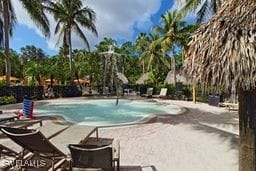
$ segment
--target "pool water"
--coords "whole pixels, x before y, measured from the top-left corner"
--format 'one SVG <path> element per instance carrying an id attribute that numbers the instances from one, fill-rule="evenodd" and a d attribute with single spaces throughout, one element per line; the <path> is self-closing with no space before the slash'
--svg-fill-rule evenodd
<path id="1" fill-rule="evenodd" d="M 67 120 L 73 122 L 81 124 L 100 126 L 122 124 L 136 122 L 144 118 L 148 117 L 152 115 L 163 114 L 176 114 L 181 112 L 181 108 L 174 105 L 164 104 L 153 102 L 148 102 L 125 100 L 119 100 L 118 106 L 115 99 L 111 99 L 103 100 L 91 100 L 69 101 L 52 103 L 40 105 L 36 107 L 35 113 L 39 115 L 58 115 L 63 117 Z"/>

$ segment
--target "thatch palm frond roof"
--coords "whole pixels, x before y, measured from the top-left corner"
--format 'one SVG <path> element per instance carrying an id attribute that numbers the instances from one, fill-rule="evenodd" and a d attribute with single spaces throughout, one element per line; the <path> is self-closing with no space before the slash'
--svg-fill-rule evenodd
<path id="1" fill-rule="evenodd" d="M 185 75 L 192 79 L 193 82 L 197 82 L 209 84 L 215 86 L 219 86 L 228 87 L 234 85 L 238 85 L 248 89 L 251 87 L 255 87 L 256 79 L 256 0 L 227 0 L 216 14 L 207 22 L 202 25 L 195 33 L 190 43 L 189 48 L 186 54 L 186 59 L 184 63 L 184 67 Z"/>
<path id="2" fill-rule="evenodd" d="M 169 71 L 165 79 L 164 83 L 167 84 L 174 84 L 175 82 L 174 77 L 174 73 L 171 69 L 171 71 Z M 180 73 L 176 73 L 176 81 L 178 82 L 182 82 L 184 84 L 189 84 L 188 80 L 187 79 L 184 75 Z"/>
<path id="3" fill-rule="evenodd" d="M 147 83 L 145 82 L 149 79 L 150 73 L 151 72 L 146 72 L 148 73 L 143 73 L 140 78 L 136 81 L 136 85 L 137 84 L 141 85 Z"/>
<path id="4" fill-rule="evenodd" d="M 117 78 L 122 81 L 123 84 L 128 84 L 129 82 L 126 76 L 122 73 L 118 72 L 117 74 Z"/>

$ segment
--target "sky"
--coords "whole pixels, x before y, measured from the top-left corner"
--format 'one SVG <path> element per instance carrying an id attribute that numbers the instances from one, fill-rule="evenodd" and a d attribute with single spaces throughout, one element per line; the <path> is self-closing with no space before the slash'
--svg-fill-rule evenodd
<path id="1" fill-rule="evenodd" d="M 93 36 L 89 31 L 85 29 L 84 32 L 89 42 L 91 49 L 93 50 L 95 46 L 105 37 L 112 38 L 116 40 L 120 44 L 126 41 L 134 41 L 140 32 L 150 32 L 153 25 L 159 24 L 160 18 L 167 10 L 179 9 L 182 5 L 173 0 L 83 0 L 83 5 L 91 8 L 95 11 L 97 19 L 95 24 L 98 32 L 98 37 Z M 18 0 L 12 0 L 18 21 L 15 27 L 13 37 L 10 41 L 10 47 L 20 53 L 20 48 L 30 44 L 43 49 L 46 54 L 51 55 L 57 54 L 61 44 L 57 44 L 57 36 L 53 33 L 56 23 L 52 16 L 48 15 L 50 23 L 51 35 L 49 39 L 44 38 L 40 31 L 33 22 Z M 78 49 L 83 49 L 84 45 L 77 35 L 73 32 L 72 37 L 72 47 Z M 193 16 L 194 15 L 190 14 L 185 18 L 190 21 Z"/>

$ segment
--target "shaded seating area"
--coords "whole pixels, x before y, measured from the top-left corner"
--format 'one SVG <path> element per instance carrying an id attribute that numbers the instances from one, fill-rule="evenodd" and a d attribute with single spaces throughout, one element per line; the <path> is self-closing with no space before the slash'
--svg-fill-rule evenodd
<path id="1" fill-rule="evenodd" d="M 67 164 L 71 164 L 75 167 L 74 163 L 69 163 L 70 158 L 73 158 L 72 151 L 70 151 L 72 147 L 78 147 L 83 149 L 82 152 L 87 151 L 91 162 L 91 156 L 94 156 L 94 162 L 93 167 L 103 168 L 105 171 L 105 165 L 101 165 L 101 160 L 103 157 L 107 161 L 110 168 L 119 167 L 119 155 L 116 154 L 119 153 L 119 149 L 113 148 L 113 141 L 108 141 L 108 144 L 103 144 L 107 141 L 101 141 L 98 137 L 98 128 L 93 126 L 75 125 L 69 126 L 52 123 L 40 127 L 36 129 L 27 129 L 15 127 L 0 126 L 1 133 L 6 136 L 0 138 L 0 149 L 1 155 L 13 156 L 17 159 L 32 162 L 38 160 L 44 161 L 44 165 L 34 166 L 24 166 L 24 168 L 33 170 L 33 167 L 38 167 L 35 169 L 49 169 L 54 170 L 60 167 L 67 167 Z M 92 144 L 86 144 L 91 135 L 95 134 L 95 138 L 92 138 L 94 143 Z"/>
<path id="2" fill-rule="evenodd" d="M 18 159 L 33 161 L 34 160 L 43 159 L 48 164 L 41 167 L 49 167 L 53 170 L 59 167 L 64 163 L 67 163 L 67 160 L 70 156 L 70 152 L 68 148 L 68 144 L 79 144 L 86 141 L 94 132 L 96 135 L 94 139 L 98 142 L 98 128 L 91 126 L 75 125 L 69 126 L 63 125 L 59 125 L 60 127 L 56 130 L 56 124 L 48 124 L 48 125 L 40 127 L 37 129 L 27 129 L 11 127 L 1 127 L 0 130 L 8 137 L 0 138 L 1 144 L 0 146 L 1 154 L 13 156 Z"/>

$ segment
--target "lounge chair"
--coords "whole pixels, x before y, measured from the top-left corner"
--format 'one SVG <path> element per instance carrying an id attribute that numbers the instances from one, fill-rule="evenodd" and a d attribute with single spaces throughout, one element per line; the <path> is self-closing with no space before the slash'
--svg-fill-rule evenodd
<path id="1" fill-rule="evenodd" d="M 103 87 L 103 95 L 105 95 L 109 96 L 110 94 L 109 87 Z"/>
<path id="2" fill-rule="evenodd" d="M 102 146 L 100 147 L 96 145 L 88 145 L 74 144 L 70 144 L 69 147 L 71 154 L 72 159 L 71 162 L 70 166 L 71 166 L 70 170 L 78 170 L 82 168 L 93 169 L 100 169 L 104 171 L 111 171 L 115 170 L 116 167 L 118 171 L 119 171 L 120 166 L 119 165 L 119 146 L 118 149 L 113 148 L 112 145 Z"/>
<path id="3" fill-rule="evenodd" d="M 0 123 L 0 127 L 4 127 L 2 126 L 9 127 L 24 128 L 26 128 L 33 125 L 38 124 L 41 126 L 43 125 L 42 120 L 40 119 L 32 119 L 34 120 L 28 119 L 18 119 L 20 120 L 11 121 L 13 122 L 8 122 Z"/>
<path id="4" fill-rule="evenodd" d="M 39 130 L 28 129 L 24 129 L 7 127 L 2 127 L 0 129 L 5 135 L 11 139 L 16 143 L 33 154 L 33 155 L 22 156 L 21 160 L 28 161 L 35 160 L 32 158 L 36 157 L 40 157 L 41 160 L 45 159 L 46 160 L 50 160 L 52 164 L 51 165 L 51 169 L 54 170 L 56 162 L 59 164 L 65 162 L 67 156 L 63 153 L 50 142 Z M 32 168 L 37 169 L 38 168 L 45 169 L 46 164 L 44 161 L 42 165 L 32 165 L 32 167 L 29 164 L 24 166 L 26 168 Z"/>
<path id="5" fill-rule="evenodd" d="M 165 88 L 161 88 L 160 94 L 158 95 L 154 95 L 151 97 L 157 98 L 161 98 L 166 97 L 167 93 L 167 90 L 169 89 Z"/>
<path id="6" fill-rule="evenodd" d="M 0 141 L 0 155 L 4 155 L 18 157 L 22 155 L 23 150 L 20 146 L 15 143 L 10 139 L 7 137 L 5 137 L 1 136 Z M 51 123 L 38 128 L 39 131 L 44 134 L 44 135 L 47 139 L 51 139 L 52 138 L 61 132 L 68 128 L 68 126 L 64 125 L 57 124 L 53 123 Z M 5 128 L 6 127 L 0 126 L 1 127 Z M 15 127 L 18 128 L 22 128 L 20 127 Z"/>
<path id="7" fill-rule="evenodd" d="M 19 119 L 19 116 L 18 116 L 14 114 L 0 114 L 0 122 L 4 122 L 13 121 Z"/>
<path id="8" fill-rule="evenodd" d="M 152 97 L 153 93 L 153 88 L 147 88 L 147 93 L 145 94 L 141 94 L 142 97 Z"/>

